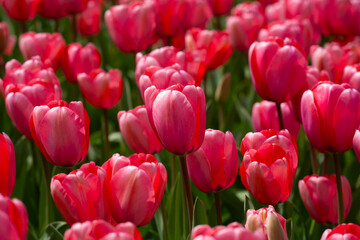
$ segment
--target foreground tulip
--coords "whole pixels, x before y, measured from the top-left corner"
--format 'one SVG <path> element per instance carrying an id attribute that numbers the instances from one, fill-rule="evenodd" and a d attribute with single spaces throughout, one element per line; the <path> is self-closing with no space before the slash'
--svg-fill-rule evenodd
<path id="1" fill-rule="evenodd" d="M 293 41 L 287 38 L 283 40 L 276 38 L 272 38 L 261 42 L 256 42 L 251 45 L 249 52 L 249 65 L 253 84 L 259 96 L 265 100 L 274 101 L 278 103 L 287 101 L 295 95 L 300 89 L 303 86 L 306 79 L 306 73 L 307 61 L 300 47 Z"/>
<path id="2" fill-rule="evenodd" d="M 345 152 L 351 148 L 354 134 L 360 123 L 360 93 L 346 84 L 341 85 L 330 82 L 321 82 L 316 85 L 310 90 L 304 92 L 301 102 L 301 112 L 304 129 L 307 136 L 311 144 L 320 152 Z"/>
<path id="3" fill-rule="evenodd" d="M 127 111 L 120 111 L 117 116 L 121 133 L 127 144 L 135 153 L 153 154 L 161 151 L 163 148 L 159 140 L 153 130 L 150 124 L 145 106 L 139 106 L 134 109 Z"/>
<path id="4" fill-rule="evenodd" d="M 307 210 L 310 215 L 317 223 L 322 224 L 328 223 L 329 224 L 336 224 L 338 221 L 338 207 L 337 198 L 336 179 L 335 174 L 330 174 L 332 175 L 318 176 L 314 175 L 310 176 L 306 176 L 304 179 L 299 181 L 299 190 L 301 198 Z M 342 188 L 343 192 L 344 210 L 344 219 L 345 219 L 350 210 L 352 198 L 351 189 L 350 185 L 348 181 L 345 176 L 341 176 Z"/>
<path id="5" fill-rule="evenodd" d="M 81 35 L 87 37 L 97 35 L 100 30 L 100 26 L 102 14 L 102 9 L 101 4 L 100 4 L 95 0 L 90 0 L 87 5 L 86 9 L 81 13 L 77 16 L 76 20 L 77 28 Z"/>
<path id="6" fill-rule="evenodd" d="M 2 5 L 7 14 L 12 18 L 16 20 L 23 21 L 29 20 L 34 18 L 37 12 L 38 4 L 39 4 L 39 0 L 2 0 Z"/>
<path id="7" fill-rule="evenodd" d="M 58 101 L 52 101 L 46 105 L 35 107 L 30 118 L 30 127 L 32 136 L 36 144 L 46 159 L 54 165 L 66 167 L 72 166 L 84 160 L 89 146 L 89 127 L 90 123 L 88 115 L 81 102 L 72 102 L 68 104 L 64 101 L 60 100 Z"/>
<path id="8" fill-rule="evenodd" d="M 153 128 L 166 150 L 178 155 L 183 155 L 197 150 L 202 144 L 204 137 L 206 121 L 206 106 L 205 95 L 201 88 L 190 85 L 184 87 L 181 85 L 175 85 L 165 90 L 160 90 L 153 86 L 150 87 L 145 91 L 144 98 L 150 122 Z"/>
<path id="9" fill-rule="evenodd" d="M 201 191 L 211 193 L 209 192 L 219 191 L 227 188 L 234 184 L 236 178 L 238 173 L 238 164 L 239 166 L 237 149 L 235 140 L 233 136 L 229 131 L 224 134 L 223 132 L 216 130 L 209 129 L 205 131 L 205 135 L 203 143 L 199 149 L 193 153 L 186 156 L 187 166 L 190 177 L 196 187 Z"/>
<path id="10" fill-rule="evenodd" d="M 133 223 L 137 226 L 141 226 L 147 224 L 154 216 L 161 201 L 165 188 L 167 180 L 167 175 L 165 167 L 157 161 L 155 157 L 151 155 L 141 154 L 134 154 L 127 158 L 118 154 L 114 154 L 108 161 L 104 163 L 102 167 L 105 169 L 107 176 L 107 186 L 112 217 L 119 223 L 129 221 Z"/>
<path id="11" fill-rule="evenodd" d="M 0 53 L 3 53 L 7 55 L 11 55 L 14 45 L 16 41 L 16 37 L 11 35 L 10 34 L 9 28 L 7 23 L 5 22 L 0 22 Z"/>
<path id="12" fill-rule="evenodd" d="M 15 185 L 16 167 L 15 156 L 14 147 L 9 137 L 4 133 L 0 135 L 0 189 L 0 194 L 2 194 L 5 196 L 11 196 Z"/>
<path id="13" fill-rule="evenodd" d="M 240 240 L 244 239 L 251 240 L 265 240 L 266 238 L 262 230 L 258 230 L 253 233 L 245 228 L 241 224 L 234 222 L 226 226 L 217 226 L 213 228 L 207 225 L 199 225 L 195 227 L 192 231 L 191 236 L 191 240 L 229 240 L 227 239 L 236 240 Z"/>
<path id="14" fill-rule="evenodd" d="M 359 240 L 360 238 L 360 226 L 355 224 L 350 223 L 348 224 L 343 224 L 339 225 L 333 229 L 332 230 L 330 229 L 325 230 L 321 238 L 321 240 L 342 240 L 346 239 L 353 240 Z"/>
<path id="15" fill-rule="evenodd" d="M 119 101 L 122 95 L 123 87 L 123 83 L 120 71 L 116 69 L 111 70 L 107 73 L 101 69 L 97 69 L 92 71 L 89 75 L 85 73 L 78 74 L 78 83 L 81 90 L 87 101 L 92 105 L 96 107 L 101 108 L 108 109 L 114 107 Z"/>
<path id="16" fill-rule="evenodd" d="M 102 220 L 96 220 L 92 221 L 88 221 L 83 223 L 77 223 L 72 226 L 72 228 L 66 231 L 64 236 L 64 240 L 84 240 L 111 239 L 142 240 L 141 236 L 135 225 L 130 222 L 122 223 L 114 226 Z"/>
<path id="17" fill-rule="evenodd" d="M 103 219 L 106 221 L 111 221 L 111 219 L 106 193 L 106 172 L 100 167 L 96 166 L 94 162 L 83 164 L 79 169 L 71 172 L 67 175 L 63 173 L 54 176 L 51 181 L 51 194 L 56 205 L 64 219 L 69 225 L 73 225 L 74 223 L 94 220 L 99 219 Z"/>
<path id="18" fill-rule="evenodd" d="M 39 0 L 38 13 L 41 16 L 45 18 L 52 19 L 59 19 L 64 17 L 68 14 L 67 13 L 64 9 L 61 3 L 62 0 Z"/>
<path id="19" fill-rule="evenodd" d="M 294 177 L 297 169 L 298 161 L 298 150 L 294 139 L 287 130 L 278 131 L 271 129 L 273 130 L 264 130 L 260 132 L 246 134 L 241 144 L 241 152 L 244 157 L 240 167 L 240 173 L 242 182 L 246 189 L 254 196 L 256 200 L 263 204 L 271 204 L 271 205 L 286 201 L 291 192 Z"/>
<path id="20" fill-rule="evenodd" d="M 356 89 L 356 90 L 360 91 L 360 64 L 356 64 L 354 65 L 346 66 L 343 73 L 342 80 L 343 83 L 347 83 L 351 85 L 351 87 Z"/>
<path id="21" fill-rule="evenodd" d="M 213 11 L 214 15 L 218 16 L 221 15 L 225 15 L 229 13 L 230 13 L 233 4 L 233 0 L 208 0 L 209 3 Z"/>

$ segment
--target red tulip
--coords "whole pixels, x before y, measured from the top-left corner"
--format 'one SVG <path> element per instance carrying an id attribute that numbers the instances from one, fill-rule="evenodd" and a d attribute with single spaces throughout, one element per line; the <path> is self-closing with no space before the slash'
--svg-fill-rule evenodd
<path id="1" fill-rule="evenodd" d="M 321 238 L 321 240 L 359 240 L 360 238 L 360 226 L 350 223 L 348 224 L 343 224 L 339 225 L 333 229 L 329 229 L 325 230 Z"/>
<path id="2" fill-rule="evenodd" d="M 0 195 L 0 235 L 3 239 L 26 240 L 27 238 L 28 222 L 28 218 L 27 211 L 24 205 L 20 200 L 16 199 L 12 199 L 12 200 L 8 197 L 1 194 Z"/>
<path id="3" fill-rule="evenodd" d="M 234 222 L 226 226 L 217 226 L 213 228 L 207 225 L 199 225 L 194 228 L 191 235 L 191 240 L 230 240 L 228 239 L 235 240 L 240 240 L 244 239 L 251 240 L 265 240 L 266 238 L 263 232 L 259 230 L 254 233 L 251 232 L 245 228 L 241 224 Z"/>
<path id="4" fill-rule="evenodd" d="M 78 83 L 81 90 L 87 101 L 94 106 L 100 108 L 108 109 L 114 107 L 119 101 L 122 95 L 123 87 L 123 83 L 120 71 L 116 69 L 110 70 L 108 73 L 101 69 L 97 69 L 92 71 L 89 75 L 85 73 L 78 74 Z"/>
<path id="5" fill-rule="evenodd" d="M 74 224 L 71 228 L 66 231 L 64 236 L 64 240 L 84 240 L 111 239 L 142 240 L 141 236 L 135 225 L 130 222 L 122 223 L 114 226 L 102 220 L 96 220 L 92 221 L 88 221 L 83 223 L 78 223 Z"/>
<path id="6" fill-rule="evenodd" d="M 49 162 L 55 165 L 65 167 L 72 166 L 84 160 L 89 146 L 89 127 L 90 123 L 88 115 L 81 102 L 72 102 L 68 104 L 64 101 L 61 100 L 57 101 L 52 101 L 46 105 L 35 107 L 30 117 L 30 127 L 32 136 L 34 140 L 41 152 Z"/>
<path id="7" fill-rule="evenodd" d="M 249 52 L 249 65 L 253 84 L 259 96 L 265 100 L 274 101 L 280 103 L 290 100 L 301 88 L 304 84 L 306 80 L 306 73 L 307 61 L 300 47 L 293 41 L 287 38 L 284 40 L 276 38 L 272 38 L 261 42 L 256 42 L 251 45 Z"/>
<path id="8" fill-rule="evenodd" d="M 76 20 L 77 30 L 78 28 L 80 34 L 83 36 L 87 37 L 96 35 L 99 33 L 102 14 L 102 8 L 100 4 L 95 0 L 89 0 L 89 1 L 85 10 L 79 14 L 77 15 Z"/>
<path id="9" fill-rule="evenodd" d="M 263 5 L 265 6 L 279 1 L 280 0 L 256 0 L 259 2 Z"/>
<path id="10" fill-rule="evenodd" d="M 134 109 L 127 111 L 121 111 L 117 114 L 120 129 L 122 136 L 125 140 L 129 147 L 136 153 L 155 154 L 153 153 L 160 152 L 163 148 L 160 142 L 153 130 L 150 124 L 149 120 L 145 106 L 139 106 Z"/>
<path id="11" fill-rule="evenodd" d="M 221 190 L 226 189 L 233 185 L 237 176 L 239 164 L 236 142 L 232 134 L 228 131 L 224 134 L 223 132 L 216 130 L 209 129 L 205 131 L 205 135 L 203 143 L 198 150 L 186 156 L 187 166 L 190 177 L 196 187 L 200 190 L 208 193 Z"/>
<path id="12" fill-rule="evenodd" d="M 305 132 L 311 144 L 320 152 L 344 152 L 348 150 L 352 147 L 352 142 L 354 134 L 360 123 L 360 93 L 355 89 L 350 88 L 350 86 L 346 84 L 341 85 L 330 82 L 321 82 L 316 85 L 310 90 L 304 92 L 301 102 L 301 114 Z"/>
<path id="13" fill-rule="evenodd" d="M 11 55 L 12 51 L 16 41 L 16 37 L 11 35 L 10 34 L 8 24 L 5 22 L 0 22 L 0 53 L 3 53 L 7 55 Z"/>
<path id="14" fill-rule="evenodd" d="M 52 67 L 56 72 L 60 65 L 62 55 L 65 48 L 65 42 L 61 34 L 57 33 L 49 34 L 51 33 L 42 33 L 28 32 L 20 36 L 19 42 L 19 46 L 23 56 L 25 60 L 31 59 L 33 57 L 38 55 L 47 67 Z"/>
<path id="15" fill-rule="evenodd" d="M 205 95 L 201 88 L 190 85 L 184 87 L 181 85 L 173 85 L 173 86 L 164 90 L 160 90 L 153 86 L 149 87 L 145 92 L 144 99 L 151 125 L 162 143 L 165 149 L 175 154 L 182 155 L 195 151 L 200 147 L 203 141 L 204 137 L 206 121 L 206 106 Z"/>
<path id="16" fill-rule="evenodd" d="M 61 0 L 39 0 L 38 13 L 41 16 L 45 18 L 52 19 L 59 19 L 64 17 L 68 14 L 67 13 L 63 7 L 61 2 L 63 1 Z"/>
<path id="17" fill-rule="evenodd" d="M 185 17 L 186 22 L 186 26 L 184 30 L 186 30 L 194 27 L 204 29 L 206 28 L 206 25 L 213 15 L 212 10 L 208 2 L 208 0 L 188 0 L 186 1 L 187 5 L 186 18 Z"/>
<path id="18" fill-rule="evenodd" d="M 230 35 L 232 43 L 238 51 L 247 51 L 252 43 L 257 40 L 259 32 L 265 22 L 264 12 L 262 6 L 257 2 L 244 2 L 237 5 L 232 11 L 232 16 L 228 17 L 226 21 L 226 28 Z"/>
<path id="19" fill-rule="evenodd" d="M 138 52 L 146 49 L 154 43 L 154 33 L 156 25 L 155 20 L 155 13 L 152 4 L 146 2 L 142 3 L 136 2 L 129 5 L 118 5 L 110 8 L 105 14 L 105 21 L 111 37 L 118 48 L 125 53 Z"/>
<path id="20" fill-rule="evenodd" d="M 90 74 L 91 71 L 100 67 L 101 63 L 101 57 L 100 53 L 93 44 L 90 43 L 83 47 L 78 43 L 72 43 L 67 46 L 64 52 L 62 62 L 62 68 L 67 80 L 74 83 L 77 82 L 77 78 L 78 74 L 83 73 Z"/>
<path id="21" fill-rule="evenodd" d="M 102 167 L 104 168 L 107 174 L 107 185 L 109 197 L 109 201 L 112 217 L 119 223 L 129 221 L 138 226 L 146 225 L 154 216 L 161 201 L 165 188 L 167 180 L 167 175 L 165 167 L 157 161 L 155 157 L 151 155 L 141 154 L 134 154 L 127 158 L 118 154 L 114 154 Z"/>
<path id="22" fill-rule="evenodd" d="M 225 15 L 230 13 L 233 4 L 233 0 L 208 0 L 209 3 L 213 11 L 214 15 L 218 16 L 221 15 Z"/>
<path id="23" fill-rule="evenodd" d="M 338 209 L 337 194 L 336 177 L 334 173 L 330 175 L 320 176 L 313 175 L 304 177 L 304 179 L 299 181 L 299 190 L 301 198 L 309 214 L 317 223 L 322 224 L 328 223 L 331 224 L 336 224 L 338 221 Z M 350 185 L 348 181 L 345 176 L 341 176 L 342 187 L 344 207 L 344 219 L 345 219 L 350 210 L 352 198 L 351 189 Z"/>
<path id="24" fill-rule="evenodd" d="M 14 188 L 15 183 L 16 169 L 15 155 L 13 143 L 12 143 L 10 138 L 4 133 L 1 135 L 0 133 L 0 189 L 0 194 L 2 194 L 5 196 L 11 196 L 12 193 Z"/>
<path id="25" fill-rule="evenodd" d="M 241 152 L 244 157 L 240 167 L 240 173 L 242 182 L 245 187 L 255 198 L 259 202 L 263 204 L 275 204 L 286 201 L 291 192 L 294 177 L 297 169 L 298 161 L 298 150 L 294 139 L 287 130 L 277 131 L 272 129 L 254 133 L 248 133 L 242 141 L 241 146 Z"/>
<path id="26" fill-rule="evenodd" d="M 69 225 L 73 225 L 74 223 L 94 220 L 99 219 L 103 219 L 107 221 L 111 221 L 110 211 L 109 210 L 105 186 L 106 178 L 106 172 L 100 167 L 96 166 L 94 162 L 83 164 L 80 169 L 72 171 L 67 175 L 63 173 L 54 176 L 51 181 L 51 194 L 56 205 L 64 219 Z"/>
<path id="27" fill-rule="evenodd" d="M 252 111 L 252 120 L 255 131 L 259 131 L 269 129 L 274 129 L 280 131 L 278 115 L 275 103 L 268 101 L 264 100 L 259 103 L 254 103 Z M 298 123 L 292 114 L 288 101 L 283 103 L 281 103 L 281 107 L 282 115 L 283 120 L 285 129 L 287 129 L 296 140 L 300 129 L 300 123 Z"/>
<path id="28" fill-rule="evenodd" d="M 342 82 L 350 84 L 352 88 L 354 88 L 359 91 L 360 91 L 360 64 L 357 64 L 353 65 L 347 66 L 344 68 L 344 72 L 342 78 Z"/>
<path id="29" fill-rule="evenodd" d="M 68 14 L 77 14 L 85 10 L 86 7 L 89 0 L 59 0 L 62 7 Z"/>
<path id="30" fill-rule="evenodd" d="M 37 12 L 38 4 L 39 4 L 39 0 L 2 0 L 2 5 L 7 14 L 12 18 L 16 20 L 23 21 L 30 20 L 34 18 Z"/>

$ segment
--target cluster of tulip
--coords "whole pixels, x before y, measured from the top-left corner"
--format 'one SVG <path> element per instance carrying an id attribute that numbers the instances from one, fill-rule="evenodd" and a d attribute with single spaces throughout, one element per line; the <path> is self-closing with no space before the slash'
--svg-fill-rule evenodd
<path id="1" fill-rule="evenodd" d="M 7 22 L 0 22 L 0 64 L 1 70 L 0 91 L 8 117 L 19 133 L 14 145 L 7 134 L 0 134 L 0 239 L 33 239 L 55 235 L 66 240 L 105 239 L 216 239 L 286 240 L 295 235 L 288 222 L 302 222 L 301 238 L 312 237 L 317 222 L 321 240 L 360 239 L 360 213 L 358 205 L 360 189 L 354 178 L 349 179 L 342 172 L 340 155 L 354 148 L 355 154 L 350 153 L 346 163 L 358 172 L 360 157 L 360 38 L 360 2 L 356 0 L 263 0 L 248 2 L 229 0 L 57 0 L 1 0 L 3 9 L 9 17 L 19 22 L 18 47 L 25 62 L 7 57 L 16 55 L 16 37 L 11 35 Z M 15 150 L 24 140 L 30 143 L 32 156 L 26 156 L 35 172 L 41 155 L 43 178 L 37 182 L 40 188 L 44 183 L 44 215 L 40 215 L 38 233 L 31 220 L 34 204 L 15 189 L 16 176 L 23 159 L 15 158 Z M 134 68 L 119 70 L 103 43 L 97 46 L 93 37 L 102 31 L 109 36 L 99 40 L 112 42 L 121 52 L 132 56 Z M 233 109 L 227 106 L 234 100 L 241 114 L 247 114 L 255 133 L 231 125 L 224 115 Z M 90 121 L 97 121 L 97 108 L 103 110 L 103 138 L 104 152 L 99 154 L 95 146 L 97 133 L 90 129 Z M 111 146 L 114 136 L 109 126 L 109 111 L 116 106 L 117 121 L 120 131 L 121 155 Z M 73 42 L 67 43 L 59 30 L 60 20 L 68 17 L 73 26 Z M 251 89 L 248 99 L 251 116 L 237 99 L 245 94 L 237 86 L 249 84 Z M 60 220 L 51 208 L 53 203 L 70 228 L 65 231 L 53 226 L 49 219 Z M 54 33 L 37 32 L 37 25 L 50 21 L 45 19 L 55 19 Z M 233 216 L 234 199 L 244 204 L 246 216 Z M 220 202 L 235 184 L 240 174 L 241 184 L 229 200 Z M 312 219 L 310 234 L 302 218 L 301 208 L 306 210 Z M 118 107 L 123 93 L 128 104 L 123 108 Z M 351 209 L 355 209 L 352 218 L 344 223 Z M 143 230 L 153 222 L 157 230 Z M 253 104 L 255 91 L 262 101 Z M 297 207 L 291 193 L 300 196 Z M 248 83 L 230 81 L 236 78 L 244 78 Z M 185 208 L 180 214 L 170 217 L 179 208 Z M 217 221 L 207 220 L 213 211 Z M 219 117 L 214 122 L 214 109 L 219 111 Z M 11 199 L 13 191 L 21 200 Z M 289 204 L 296 212 L 286 212 Z M 136 98 L 137 106 L 133 109 L 132 98 Z M 334 168 L 327 165 L 330 160 L 334 160 Z M 171 153 L 174 161 L 167 161 Z M 322 225 L 335 228 L 325 230 Z M 54 230 L 48 232 L 47 224 Z M 28 170 L 21 170 L 23 176 Z"/>

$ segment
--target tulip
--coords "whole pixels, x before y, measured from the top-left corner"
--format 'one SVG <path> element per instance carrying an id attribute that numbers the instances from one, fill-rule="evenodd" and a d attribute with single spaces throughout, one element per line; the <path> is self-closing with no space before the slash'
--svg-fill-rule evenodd
<path id="1" fill-rule="evenodd" d="M 135 225 L 130 222 L 123 223 L 113 226 L 103 220 L 95 220 L 93 221 L 89 221 L 82 223 L 75 223 L 71 228 L 66 231 L 64 236 L 64 240 L 84 240 L 111 239 L 115 239 L 138 240 L 142 240 L 141 236 Z"/>
<path id="2" fill-rule="evenodd" d="M 114 154 L 108 161 L 104 163 L 102 167 L 106 171 L 107 177 L 107 186 L 112 217 L 119 223 L 129 221 L 133 223 L 137 226 L 142 226 L 148 223 L 154 216 L 161 201 L 165 188 L 167 180 L 167 175 L 165 167 L 157 161 L 155 157 L 151 155 L 141 154 L 134 154 L 127 158 L 118 154 Z"/>
<path id="3" fill-rule="evenodd" d="M 85 10 L 86 7 L 89 0 L 59 0 L 62 7 L 62 9 L 64 9 L 67 14 L 77 14 Z"/>
<path id="4" fill-rule="evenodd" d="M 350 86 L 346 84 L 341 84 L 341 85 L 330 82 L 320 82 L 310 90 L 304 92 L 301 102 L 301 114 L 305 132 L 311 144 L 320 152 L 345 152 L 351 148 L 354 134 L 360 123 L 360 93 L 355 89 L 350 88 Z"/>
<path id="5" fill-rule="evenodd" d="M 40 56 L 41 60 L 44 62 L 45 66 L 52 67 L 56 73 L 60 65 L 63 52 L 65 48 L 65 42 L 61 34 L 57 33 L 49 34 L 51 33 L 42 33 L 28 32 L 20 36 L 19 42 L 19 46 L 23 56 L 25 60 L 31 59 L 33 57 L 37 55 Z"/>
<path id="6" fill-rule="evenodd" d="M 232 11 L 232 16 L 228 17 L 226 21 L 226 28 L 230 35 L 231 40 L 234 47 L 239 51 L 243 52 L 247 51 L 252 43 L 257 40 L 259 32 L 265 22 L 264 12 L 262 6 L 257 2 L 244 2 L 237 5 Z"/>
<path id="7" fill-rule="evenodd" d="M 240 173 L 242 182 L 245 187 L 255 198 L 259 202 L 263 204 L 271 204 L 271 205 L 286 201 L 291 192 L 293 180 L 297 169 L 298 161 L 298 150 L 294 139 L 287 130 L 278 131 L 272 129 L 254 133 L 248 133 L 241 142 L 241 152 L 244 157 L 240 167 Z"/>
<path id="8" fill-rule="evenodd" d="M 120 71 L 116 69 L 115 70 L 111 70 L 107 73 L 101 69 L 97 69 L 92 71 L 89 75 L 85 73 L 78 74 L 78 83 L 82 93 L 86 99 L 91 104 L 96 107 L 101 108 L 108 109 L 114 107 L 119 101 L 122 95 L 123 87 L 123 83 Z"/>
<path id="9" fill-rule="evenodd" d="M 213 11 L 214 15 L 218 16 L 221 15 L 225 15 L 230 13 L 233 4 L 233 0 L 208 0 L 209 3 Z"/>
<path id="10" fill-rule="evenodd" d="M 74 223 L 94 220 L 99 219 L 103 219 L 106 221 L 111 221 L 110 211 L 109 210 L 106 192 L 106 172 L 100 167 L 96 166 L 94 162 L 83 164 L 80 169 L 72 171 L 67 175 L 63 173 L 56 175 L 52 178 L 50 187 L 51 191 L 51 194 L 56 205 L 64 219 L 69 225 L 73 225 Z"/>
<path id="11" fill-rule="evenodd" d="M 353 147 L 357 157 L 360 163 L 360 129 L 358 128 L 355 133 L 353 139 Z"/>
<path id="12" fill-rule="evenodd" d="M 11 35 L 10 34 L 8 24 L 5 22 L 0 22 L 0 53 L 3 53 L 7 55 L 11 55 L 12 51 L 16 41 L 16 37 Z"/>
<path id="13" fill-rule="evenodd" d="M 337 198 L 336 177 L 334 173 L 330 175 L 320 176 L 313 175 L 307 176 L 302 180 L 299 181 L 299 190 L 301 198 L 307 210 L 310 215 L 317 223 L 322 224 L 328 223 L 331 224 L 336 224 L 338 221 L 338 205 Z M 345 176 L 341 176 L 342 188 L 343 192 L 344 210 L 344 217 L 345 219 L 350 210 L 352 198 L 351 189 L 350 185 L 348 181 Z"/>
<path id="14" fill-rule="evenodd" d="M 190 85 L 184 87 L 181 85 L 175 85 L 165 90 L 160 90 L 153 86 L 149 87 L 145 92 L 144 99 L 151 125 L 159 138 L 165 149 L 175 154 L 180 155 L 193 152 L 199 148 L 203 142 L 206 122 L 206 106 L 205 95 L 201 88 Z"/>
<path id="15" fill-rule="evenodd" d="M 255 131 L 259 131 L 269 129 L 274 129 L 280 131 L 278 115 L 275 103 L 268 101 L 264 100 L 259 103 L 254 103 L 252 111 L 252 121 Z M 300 129 L 300 123 L 298 123 L 292 114 L 289 103 L 285 102 L 281 104 L 281 111 L 285 129 L 287 129 L 296 140 Z"/>
<path id="16" fill-rule="evenodd" d="M 136 2 L 129 5 L 118 5 L 110 8 L 105 14 L 105 21 L 111 37 L 117 47 L 122 51 L 126 53 L 138 52 L 146 49 L 153 44 L 155 27 L 156 27 L 155 18 L 155 13 L 153 7 L 153 5 L 147 2 L 143 3 Z"/>
<path id="17" fill-rule="evenodd" d="M 15 155 L 13 143 L 12 143 L 10 138 L 4 133 L 0 135 L 0 167 L 1 165 L 0 172 L 0 194 L 2 194 L 5 196 L 11 196 L 12 193 L 14 188 L 15 183 L 16 169 Z"/>
<path id="18" fill-rule="evenodd" d="M 100 30 L 100 26 L 102 14 L 102 8 L 100 4 L 95 0 L 89 0 L 89 1 L 85 10 L 84 11 L 77 15 L 76 20 L 77 28 L 82 36 L 86 37 L 93 36 L 98 34 Z"/>
<path id="19" fill-rule="evenodd" d="M 244 239 L 251 240 L 265 240 L 266 238 L 263 232 L 259 230 L 253 233 L 245 228 L 240 224 L 236 222 L 232 222 L 227 226 L 217 226 L 213 228 L 207 225 L 199 225 L 195 227 L 192 231 L 191 236 L 191 240 L 225 240 L 229 239 L 234 240 L 240 240 Z"/>
<path id="20" fill-rule="evenodd" d="M 27 238 L 28 222 L 28 218 L 27 211 L 24 205 L 20 200 L 16 199 L 12 199 L 12 200 L 8 197 L 0 194 L 0 224 L 1 226 L 0 231 L 0 235 L 3 239 L 26 240 Z"/>
<path id="21" fill-rule="evenodd" d="M 276 2 L 280 0 L 258 0 L 262 5 L 267 6 L 268 5 Z"/>
<path id="22" fill-rule="evenodd" d="M 67 14 L 61 3 L 61 0 L 39 0 L 38 13 L 41 16 L 45 18 L 52 19 L 59 19 L 65 17 Z"/>
<path id="23" fill-rule="evenodd" d="M 37 12 L 38 4 L 39 4 L 39 0 L 2 0 L 2 5 L 7 14 L 12 18 L 16 20 L 23 21 L 30 20 L 34 18 Z"/>
<path id="24" fill-rule="evenodd" d="M 342 80 L 343 83 L 347 83 L 351 85 L 351 87 L 356 89 L 356 90 L 360 91 L 360 64 L 356 64 L 354 65 L 346 66 L 343 73 Z"/>
<path id="25" fill-rule="evenodd" d="M 304 84 L 306 79 L 306 73 L 307 61 L 301 49 L 295 42 L 287 38 L 283 40 L 276 38 L 272 38 L 261 42 L 256 42 L 251 45 L 249 52 L 249 65 L 253 84 L 259 96 L 265 100 L 274 101 L 278 103 L 284 102 L 290 100 L 301 88 Z"/>
<path id="26" fill-rule="evenodd" d="M 205 131 L 205 135 L 203 143 L 198 150 L 186 156 L 187 166 L 190 177 L 196 187 L 200 190 L 208 193 L 229 188 L 234 183 L 238 173 L 238 165 L 239 167 L 237 148 L 235 140 L 231 132 L 227 131 L 226 133 L 216 130 L 209 129 Z"/>
<path id="27" fill-rule="evenodd" d="M 330 229 L 325 230 L 320 240 L 340 240 L 347 239 L 356 240 L 360 239 L 360 226 L 355 224 L 350 223 L 348 224 L 343 224 L 339 225 L 333 229 L 332 230 Z"/>
<path id="28" fill-rule="evenodd" d="M 320 16 L 322 14 L 316 6 L 316 1 L 308 0 L 285 0 L 283 5 L 286 12 L 286 17 L 290 19 L 297 18 L 305 19 L 309 19 L 315 28 L 317 28 L 319 24 Z"/>
<path id="29" fill-rule="evenodd" d="M 145 105 L 139 106 L 134 109 L 127 111 L 121 111 L 117 114 L 120 129 L 122 136 L 129 147 L 136 153 L 154 154 L 155 153 L 160 152 L 163 148 L 159 140 L 151 127 Z"/>
<path id="30" fill-rule="evenodd" d="M 206 25 L 212 17 L 213 16 L 211 7 L 210 6 L 208 2 L 208 0 L 188 0 L 186 1 L 187 5 L 187 12 L 186 10 L 187 15 L 185 21 L 186 19 L 186 26 L 184 30 L 186 29 L 186 30 L 194 27 L 204 29 L 206 28 Z"/>
<path id="31" fill-rule="evenodd" d="M 284 21 L 286 18 L 286 12 L 285 5 L 284 5 L 286 0 L 282 0 L 278 1 L 271 3 L 265 7 L 265 17 L 267 24 L 274 23 L 272 22 Z"/>
<path id="32" fill-rule="evenodd" d="M 78 43 L 73 43 L 68 45 L 65 49 L 63 56 L 62 63 L 62 68 L 65 75 L 68 81 L 75 83 L 77 82 L 77 74 L 83 73 L 90 74 L 91 71 L 100 67 L 101 63 L 101 57 L 100 53 L 93 44 L 90 43 L 83 47 Z"/>
<path id="33" fill-rule="evenodd" d="M 35 107 L 30 117 L 30 128 L 32 136 L 34 140 L 41 152 L 50 163 L 59 166 L 67 167 L 72 166 L 84 160 L 89 146 L 89 129 L 90 121 L 87 113 L 81 102 L 72 102 L 68 104 L 64 101 L 61 100 L 57 101 L 52 101 L 46 105 Z"/>

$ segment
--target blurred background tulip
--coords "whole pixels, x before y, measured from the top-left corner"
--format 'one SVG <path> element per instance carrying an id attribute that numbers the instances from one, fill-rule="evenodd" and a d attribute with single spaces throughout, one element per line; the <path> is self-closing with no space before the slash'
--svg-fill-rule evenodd
<path id="1" fill-rule="evenodd" d="M 37 12 L 38 4 L 39 4 L 39 0 L 2 0 L 2 5 L 7 14 L 12 18 L 19 21 L 24 21 L 29 20 L 34 18 Z"/>
<path id="2" fill-rule="evenodd" d="M 356 64 L 354 65 L 349 65 L 344 68 L 344 70 L 342 78 L 342 83 L 346 83 L 350 84 L 352 88 L 354 88 L 359 91 L 360 91 L 360 64 Z"/>
<path id="3" fill-rule="evenodd" d="M 16 41 L 16 37 L 10 34 L 10 32 L 8 24 L 5 22 L 0 22 L 0 53 L 4 54 L 9 55 L 11 54 Z M 1 62 L 0 62 L 2 66 L 5 63 Z M 2 59 L 1 61 L 3 61 Z"/>
<path id="4" fill-rule="evenodd" d="M 13 144 L 10 138 L 4 133 L 0 135 L 0 167 L 1 165 L 0 172 L 0 194 L 2 194 L 5 196 L 11 196 L 12 193 L 14 188 L 16 176 L 16 168 L 15 153 Z"/>
<path id="5" fill-rule="evenodd" d="M 332 230 L 330 229 L 325 230 L 320 240 L 333 240 L 352 239 L 356 240 L 360 239 L 360 226 L 355 224 L 350 223 L 348 224 L 343 224 L 339 225 L 333 229 Z"/>
<path id="6" fill-rule="evenodd" d="M 67 14 L 77 14 L 85 10 L 86 7 L 89 0 L 59 0 L 62 7 L 62 9 L 64 9 Z"/>
<path id="7" fill-rule="evenodd" d="M 76 26 L 80 34 L 85 37 L 90 37 L 98 34 L 100 30 L 100 26 L 102 15 L 102 9 L 101 4 L 97 3 L 99 2 L 95 0 L 89 0 L 89 1 L 85 10 L 76 16 Z"/>
<path id="8" fill-rule="evenodd" d="M 213 14 L 217 16 L 221 15 L 225 15 L 230 13 L 233 4 L 233 0 L 208 0 L 209 3 L 213 11 Z"/>
<path id="9" fill-rule="evenodd" d="M 62 3 L 62 0 L 39 0 L 38 13 L 41 16 L 45 18 L 52 19 L 59 19 L 65 17 L 67 14 L 61 3 Z"/>

